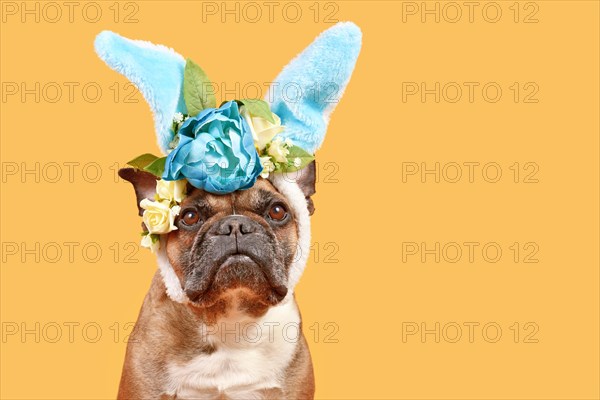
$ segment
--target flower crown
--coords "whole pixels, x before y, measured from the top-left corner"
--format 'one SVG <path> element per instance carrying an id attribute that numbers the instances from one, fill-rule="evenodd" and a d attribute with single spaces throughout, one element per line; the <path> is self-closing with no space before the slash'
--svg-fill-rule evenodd
<path id="1" fill-rule="evenodd" d="M 277 135 L 285 129 L 277 115 L 271 112 L 269 105 L 264 100 L 248 99 L 225 101 L 217 109 L 215 95 L 204 89 L 212 86 L 204 71 L 191 60 L 187 59 L 184 71 L 183 94 L 188 114 L 177 112 L 173 118 L 174 139 L 170 142 L 168 156 L 160 157 L 150 154 L 144 154 L 128 162 L 131 166 L 151 173 L 158 177 L 155 201 L 145 199 L 140 202 L 140 207 L 144 209 L 143 218 L 147 231 L 142 233 L 142 246 L 157 250 L 159 245 L 159 235 L 175 230 L 174 220 L 180 210 L 180 204 L 185 196 L 188 182 L 193 186 L 211 193 L 224 194 L 252 187 L 259 175 L 266 179 L 273 172 L 293 172 L 305 167 L 315 157 L 288 139 Z"/>

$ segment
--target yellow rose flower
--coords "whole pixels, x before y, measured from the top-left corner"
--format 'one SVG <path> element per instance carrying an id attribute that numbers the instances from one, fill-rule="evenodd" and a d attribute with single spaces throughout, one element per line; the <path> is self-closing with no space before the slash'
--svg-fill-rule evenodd
<path id="1" fill-rule="evenodd" d="M 186 194 L 187 186 L 187 180 L 183 179 L 174 181 L 168 181 L 161 179 L 157 181 L 156 191 L 157 197 L 159 201 L 163 200 L 174 201 L 178 203 L 182 202 Z"/>
<path id="2" fill-rule="evenodd" d="M 176 206 L 170 207 L 170 201 L 166 200 L 160 201 L 152 201 L 148 199 L 144 199 L 140 202 L 140 206 L 145 210 L 143 214 L 143 220 L 150 234 L 163 234 L 178 229 L 174 224 L 175 217 L 179 214 L 180 206 Z"/>
<path id="3" fill-rule="evenodd" d="M 259 151 L 263 150 L 267 144 L 272 140 L 274 136 L 283 131 L 284 127 L 281 124 L 281 120 L 276 114 L 272 114 L 276 123 L 272 123 L 264 118 L 251 115 L 245 106 L 241 106 L 241 114 L 245 119 L 249 126 L 254 140 L 255 145 Z"/>

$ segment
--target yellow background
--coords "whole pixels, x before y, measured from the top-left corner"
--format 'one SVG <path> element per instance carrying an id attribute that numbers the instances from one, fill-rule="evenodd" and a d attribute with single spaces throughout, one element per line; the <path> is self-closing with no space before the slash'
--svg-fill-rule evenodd
<path id="1" fill-rule="evenodd" d="M 114 21 L 113 2 L 99 2 L 103 16 L 96 24 L 83 20 L 80 1 L 70 23 L 65 5 L 58 23 L 51 8 L 39 20 L 4 13 L 1 28 L 1 80 L 31 87 L 57 82 L 64 92 L 55 104 L 51 84 L 37 104 L 33 96 L 10 95 L 1 102 L 1 156 L 4 169 L 15 165 L 33 168 L 38 161 L 46 173 L 37 184 L 33 175 L 7 175 L 1 185 L 1 241 L 32 247 L 57 241 L 64 253 L 54 264 L 50 246 L 36 263 L 33 255 L 9 255 L 3 247 L 1 310 L 4 334 L 15 325 L 33 329 L 39 321 L 41 340 L 36 344 L 35 335 L 6 335 L 1 344 L 1 398 L 99 399 L 115 397 L 125 349 L 126 323 L 134 321 L 156 266 L 152 254 L 142 249 L 133 256 L 137 263 L 125 263 L 126 243 L 139 241 L 139 222 L 130 185 L 114 181 L 114 166 L 145 152 L 157 153 L 151 116 L 139 93 L 136 103 L 125 103 L 126 79 L 106 67 L 93 53 L 93 38 L 103 29 L 167 45 L 200 64 L 212 80 L 234 88 L 235 82 L 268 82 L 321 31 L 332 25 L 324 16 L 356 22 L 363 30 L 363 47 L 353 78 L 331 121 L 326 141 L 318 153 L 319 175 L 313 220 L 314 253 L 297 291 L 316 372 L 317 398 L 478 398 L 595 399 L 599 397 L 598 149 L 599 6 L 597 1 L 541 1 L 517 4 L 521 14 L 515 23 L 513 2 L 497 2 L 503 13 L 498 23 L 486 22 L 481 13 L 487 2 L 480 2 L 470 23 L 465 5 L 461 20 L 452 24 L 449 8 L 436 24 L 434 16 L 402 15 L 408 4 L 394 1 L 342 1 L 316 4 L 320 12 L 315 21 L 314 2 L 296 2 L 304 12 L 298 22 L 287 22 L 277 10 L 271 23 L 265 14 L 257 24 L 218 14 L 202 20 L 202 2 L 138 1 L 135 23 L 123 23 L 124 16 L 137 8 L 120 2 L 118 23 Z M 479 89 L 470 103 L 466 91 L 457 103 L 410 95 L 403 101 L 403 82 L 426 82 L 428 88 L 453 82 L 498 83 L 503 97 L 495 103 L 484 100 Z M 402 247 L 407 242 L 439 244 L 480 242 L 472 264 L 465 253 L 457 263 L 409 256 L 403 263 Z M 426 163 L 428 167 L 480 162 L 472 184 L 464 174 L 458 183 L 422 181 L 418 175 L 402 178 L 402 162 Z M 402 337 L 403 322 L 432 327 L 479 322 L 472 344 L 465 327 L 459 341 L 451 344 L 452 329 L 437 344 L 433 335 Z M 537 183 L 514 183 L 511 164 L 537 163 Z M 538 263 L 524 263 L 525 249 L 514 263 L 511 244 L 536 242 Z M 504 173 L 498 183 L 488 183 L 481 176 L 481 165 L 497 162 Z M 61 180 L 52 184 L 51 163 L 77 162 L 72 183 L 64 165 Z M 480 248 L 494 241 L 504 250 L 500 262 L 484 261 Z M 80 253 L 83 245 L 94 242 L 104 251 L 98 263 L 86 262 Z M 91 162 L 102 166 L 102 178 L 93 184 L 82 177 L 82 167 Z M 502 327 L 502 337 L 494 344 L 485 340 L 480 329 L 490 322 Z M 102 96 L 95 104 L 83 98 L 82 87 L 91 82 L 102 87 Z M 86 342 L 81 327 L 95 323 L 103 330 L 97 343 Z M 536 103 L 523 102 L 527 82 L 537 85 Z M 537 325 L 536 343 L 524 343 L 527 322 Z M 54 338 L 53 323 L 62 326 L 62 336 L 53 344 L 44 338 Z M 64 242 L 79 242 L 71 263 Z M 518 81 L 522 91 L 516 104 L 509 86 Z M 65 81 L 78 83 L 71 103 Z M 70 344 L 66 324 L 79 323 Z M 524 23 L 523 18 L 535 10 L 538 22 Z M 110 88 L 116 82 L 121 89 L 116 103 Z M 116 263 L 111 245 L 116 242 L 120 248 Z M 511 327 L 520 323 L 518 344 Z M 114 323 L 119 323 L 117 344 L 114 339 Z"/>

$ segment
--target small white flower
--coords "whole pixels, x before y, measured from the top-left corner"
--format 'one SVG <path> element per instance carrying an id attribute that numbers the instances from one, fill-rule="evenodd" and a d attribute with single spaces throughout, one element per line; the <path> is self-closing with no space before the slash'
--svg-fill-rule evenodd
<path id="1" fill-rule="evenodd" d="M 283 163 L 287 163 L 287 156 L 289 153 L 289 151 L 285 145 L 281 137 L 277 137 L 271 141 L 268 151 L 268 154 L 274 158 L 278 162 Z"/>
<path id="2" fill-rule="evenodd" d="M 179 123 L 183 122 L 184 118 L 182 113 L 178 112 L 176 112 L 173 119 L 174 122 L 179 124 Z"/>
<path id="3" fill-rule="evenodd" d="M 292 143 L 291 139 L 287 138 L 285 140 L 285 142 L 284 142 L 287 147 L 292 147 L 293 145 L 293 141 Z"/>
<path id="4" fill-rule="evenodd" d="M 275 166 L 273 162 L 271 161 L 271 157 L 269 156 L 262 156 L 264 157 L 260 157 L 260 161 L 262 166 L 263 166 L 263 169 L 261 173 L 261 177 L 267 179 L 270 173 L 271 172 L 275 170 Z"/>
<path id="5" fill-rule="evenodd" d="M 141 246 L 147 248 L 149 248 L 154 254 L 160 247 L 160 241 L 155 235 L 149 234 L 145 234 L 147 235 L 142 236 L 141 242 Z"/>
<path id="6" fill-rule="evenodd" d="M 294 158 L 293 163 L 294 167 L 299 168 L 301 166 L 302 162 L 300 158 L 299 157 L 295 157 L 297 158 Z"/>

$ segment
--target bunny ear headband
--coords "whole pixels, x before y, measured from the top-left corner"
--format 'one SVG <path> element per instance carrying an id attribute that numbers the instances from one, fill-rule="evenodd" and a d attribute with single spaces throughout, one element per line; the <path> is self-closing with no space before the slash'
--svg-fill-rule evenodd
<path id="1" fill-rule="evenodd" d="M 148 230 L 141 244 L 153 248 L 158 245 L 159 235 L 174 229 L 173 220 L 178 213 L 187 183 L 211 193 L 224 194 L 252 187 L 259 175 L 276 182 L 280 173 L 300 170 L 314 159 L 314 153 L 323 143 L 329 118 L 350 79 L 360 50 L 362 37 L 360 29 L 352 23 L 344 21 L 325 31 L 283 69 L 269 89 L 265 101 L 258 99 L 224 99 L 218 106 L 214 93 L 214 89 L 205 73 L 198 65 L 167 47 L 143 41 L 131 40 L 109 31 L 103 31 L 96 37 L 95 48 L 98 55 L 112 69 L 122 74 L 137 86 L 152 110 L 158 143 L 164 157 L 145 154 L 129 162 L 134 167 L 150 172 L 158 177 L 156 201 L 142 200 L 140 206 L 145 209 L 144 221 Z M 171 224 L 153 224 L 151 213 L 164 212 Z"/>

